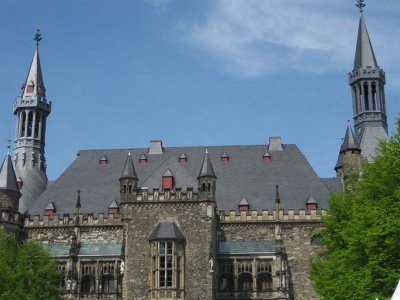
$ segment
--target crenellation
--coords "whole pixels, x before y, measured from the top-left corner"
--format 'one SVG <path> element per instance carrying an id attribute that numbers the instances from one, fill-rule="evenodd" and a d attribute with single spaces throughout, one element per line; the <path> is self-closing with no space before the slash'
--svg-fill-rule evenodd
<path id="1" fill-rule="evenodd" d="M 52 216 L 43 215 L 34 215 L 32 219 L 28 218 L 25 219 L 25 227 L 36 227 L 73 226 L 77 225 L 77 219 L 79 225 L 86 226 L 84 225 L 91 226 L 116 225 L 122 225 L 121 214 L 109 214 L 106 218 L 103 213 L 96 214 L 98 215 L 90 214 L 72 215 L 68 214 L 64 214 L 61 218 L 57 213 Z"/>
<path id="2" fill-rule="evenodd" d="M 310 210 L 302 209 L 297 212 L 291 209 L 286 211 L 284 210 L 279 210 L 279 219 L 276 210 L 271 211 L 267 210 L 263 210 L 259 213 L 258 211 L 254 210 L 250 212 L 242 211 L 238 212 L 235 210 L 230 210 L 228 215 L 223 210 L 219 211 L 219 215 L 221 222 L 254 222 L 275 221 L 279 220 L 284 221 L 320 221 L 321 217 L 325 212 L 322 210 Z"/>

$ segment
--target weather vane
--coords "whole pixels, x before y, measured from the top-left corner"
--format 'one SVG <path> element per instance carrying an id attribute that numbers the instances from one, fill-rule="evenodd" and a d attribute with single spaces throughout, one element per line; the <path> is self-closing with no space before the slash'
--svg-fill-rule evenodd
<path id="1" fill-rule="evenodd" d="M 40 28 L 39 27 L 36 31 L 36 33 L 34 37 L 35 38 L 33 38 L 36 43 L 36 46 L 38 46 L 40 41 L 42 40 L 42 36 L 40 32 Z"/>
<path id="2" fill-rule="evenodd" d="M 362 12 L 363 14 L 363 9 L 366 5 L 364 2 L 364 0 L 357 0 L 356 7 L 358 7 L 361 14 Z"/>

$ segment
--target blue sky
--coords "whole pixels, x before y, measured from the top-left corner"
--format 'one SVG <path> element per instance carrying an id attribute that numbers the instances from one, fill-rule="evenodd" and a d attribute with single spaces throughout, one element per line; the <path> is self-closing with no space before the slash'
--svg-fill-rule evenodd
<path id="1" fill-rule="evenodd" d="M 53 101 L 52 112 L 48 119 L 46 150 L 49 179 L 56 179 L 75 158 L 78 150 L 138 147 L 147 147 L 151 139 L 161 139 L 164 146 L 189 146 L 255 144 L 267 144 L 270 136 L 281 136 L 284 143 L 297 145 L 321 177 L 335 176 L 333 169 L 348 120 L 352 119 L 351 95 L 347 75 L 353 65 L 359 14 L 352 0 L 326 1 L 312 0 L 73 0 L 0 0 L 0 29 L 2 40 L 0 47 L 0 143 L 6 147 L 8 137 L 14 139 L 15 120 L 12 111 L 12 105 L 26 76 L 34 50 L 33 36 L 38 24 L 44 36 L 39 49 L 48 99 Z M 369 0 L 364 15 L 379 65 L 385 70 L 387 79 L 386 92 L 389 132 L 395 131 L 395 120 L 400 110 L 400 0 Z"/>

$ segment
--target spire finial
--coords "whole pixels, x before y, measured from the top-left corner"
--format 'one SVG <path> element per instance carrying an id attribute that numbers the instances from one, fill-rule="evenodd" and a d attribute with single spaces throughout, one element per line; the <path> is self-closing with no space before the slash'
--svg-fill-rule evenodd
<path id="1" fill-rule="evenodd" d="M 40 41 L 42 40 L 42 36 L 40 32 L 40 28 L 39 25 L 36 31 L 36 33 L 33 39 L 36 42 L 36 46 L 38 46 Z"/>
<path id="2" fill-rule="evenodd" d="M 205 153 L 208 154 L 208 146 L 206 146 L 205 149 Z"/>
<path id="3" fill-rule="evenodd" d="M 363 9 L 366 5 L 364 2 L 364 0 L 357 0 L 356 4 L 354 5 L 357 7 L 358 7 L 361 14 L 363 13 Z"/>
<path id="4" fill-rule="evenodd" d="M 10 155 L 11 139 L 8 139 L 7 142 L 8 142 L 7 147 L 7 155 Z"/>

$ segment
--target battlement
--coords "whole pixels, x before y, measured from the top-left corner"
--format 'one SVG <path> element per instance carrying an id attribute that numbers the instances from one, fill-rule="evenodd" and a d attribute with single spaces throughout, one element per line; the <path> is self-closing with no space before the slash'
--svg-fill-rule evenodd
<path id="1" fill-rule="evenodd" d="M 256 210 L 248 211 L 244 211 L 238 212 L 232 209 L 227 215 L 224 210 L 219 211 L 219 215 L 221 223 L 228 222 L 254 222 L 277 221 L 287 222 L 308 221 L 321 221 L 321 217 L 325 214 L 325 210 L 308 210 L 302 209 L 297 211 L 289 209 L 288 211 L 283 210 L 279 210 L 279 218 L 276 210 L 262 210 L 261 213 Z"/>
<path id="2" fill-rule="evenodd" d="M 174 190 L 163 190 L 155 188 L 150 191 L 146 188 L 142 188 L 134 192 L 132 197 L 134 202 L 139 201 L 177 201 L 184 200 L 182 201 L 189 200 L 213 200 L 214 198 L 213 192 L 197 192 L 192 188 L 187 188 L 185 191 L 179 188 L 175 188 Z M 122 200 L 122 202 L 130 202 L 130 200 Z M 121 196 L 124 197 L 124 195 Z"/>
<path id="3" fill-rule="evenodd" d="M 54 214 L 53 216 L 39 215 L 35 215 L 31 218 L 25 218 L 25 227 L 34 227 L 41 226 L 45 227 L 64 226 L 77 226 L 75 225 L 84 226 L 115 226 L 122 225 L 122 219 L 120 214 L 108 214 L 100 213 L 96 215 L 94 214 L 81 214 L 79 215 L 75 214 L 71 215 L 69 214 L 65 214 L 61 216 L 58 214 Z"/>
<path id="4" fill-rule="evenodd" d="M 45 98 L 37 96 L 38 97 L 32 97 L 28 96 L 23 98 L 19 97 L 15 100 L 13 107 L 14 111 L 14 113 L 18 110 L 16 109 L 22 108 L 37 107 L 48 113 L 51 111 L 51 101 L 47 102 Z"/>
<path id="5" fill-rule="evenodd" d="M 382 69 L 378 67 L 375 68 L 369 67 L 365 68 L 361 68 L 357 70 L 353 70 L 353 71 L 348 73 L 349 81 L 350 84 L 358 80 L 363 79 L 375 79 L 379 78 L 383 80 L 385 83 L 385 73 Z"/>

